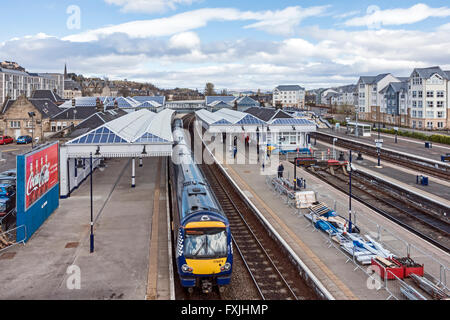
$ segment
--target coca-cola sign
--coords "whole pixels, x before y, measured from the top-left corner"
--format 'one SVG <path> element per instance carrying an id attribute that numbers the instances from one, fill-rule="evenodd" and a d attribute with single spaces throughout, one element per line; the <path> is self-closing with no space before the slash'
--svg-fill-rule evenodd
<path id="1" fill-rule="evenodd" d="M 54 186 L 58 183 L 58 145 L 57 143 L 28 156 L 25 161 L 26 165 L 25 173 L 26 171 L 25 199 L 25 211 L 31 206 Z"/>

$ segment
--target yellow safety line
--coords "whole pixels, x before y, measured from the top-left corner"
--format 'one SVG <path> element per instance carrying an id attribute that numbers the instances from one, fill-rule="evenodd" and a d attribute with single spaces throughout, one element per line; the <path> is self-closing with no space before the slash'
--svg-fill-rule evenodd
<path id="1" fill-rule="evenodd" d="M 327 276 L 330 280 L 334 282 L 339 289 L 343 292 L 345 296 L 352 300 L 359 300 L 353 293 L 320 259 L 304 242 L 300 240 L 297 236 L 278 216 L 255 192 L 247 183 L 245 183 L 232 167 L 225 164 L 226 167 L 232 171 L 233 171 L 234 175 L 246 189 L 250 191 L 255 199 L 259 202 L 276 221 L 302 249 L 310 258 Z"/>
<path id="2" fill-rule="evenodd" d="M 146 300 L 156 300 L 157 296 L 157 286 L 158 264 L 158 246 L 159 212 L 160 193 L 161 171 L 161 158 L 158 159 L 157 174 L 158 178 L 155 184 L 154 197 L 153 203 L 152 226 L 150 246 L 149 261 L 149 266 L 147 288 Z"/>
<path id="3" fill-rule="evenodd" d="M 21 149 L 15 149 L 1 150 L 0 148 L 0 152 L 8 152 L 20 150 Z"/>

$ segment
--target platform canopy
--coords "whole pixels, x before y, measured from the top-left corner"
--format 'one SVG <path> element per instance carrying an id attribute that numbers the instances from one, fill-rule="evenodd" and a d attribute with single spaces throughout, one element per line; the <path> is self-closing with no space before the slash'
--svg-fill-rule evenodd
<path id="1" fill-rule="evenodd" d="M 312 132 L 316 131 L 316 127 L 317 127 L 315 123 L 311 121 L 306 119 L 290 118 L 276 118 L 266 122 L 270 130 L 275 129 L 278 131 L 292 131 L 290 130 L 301 132 Z"/>
<path id="2" fill-rule="evenodd" d="M 215 112 L 210 112 L 206 110 L 200 110 L 196 112 L 197 119 L 201 120 L 204 127 L 211 132 L 242 132 L 256 130 L 256 128 L 261 127 L 266 123 L 250 114 L 238 111 L 227 109 L 221 109 Z"/>
<path id="3" fill-rule="evenodd" d="M 76 138 L 69 141 L 66 144 L 68 158 L 89 157 L 91 152 L 96 157 L 139 157 L 162 156 L 171 156 L 173 140 L 171 129 L 171 125 L 174 114 L 174 111 L 168 109 L 155 113 L 145 109 L 141 109 L 106 123 Z"/>

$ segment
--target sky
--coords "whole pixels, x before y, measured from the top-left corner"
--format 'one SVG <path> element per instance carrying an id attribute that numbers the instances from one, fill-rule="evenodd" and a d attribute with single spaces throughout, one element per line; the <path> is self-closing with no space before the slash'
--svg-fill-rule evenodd
<path id="1" fill-rule="evenodd" d="M 203 90 L 207 82 L 212 82 L 217 89 L 240 90 L 271 90 L 279 84 L 298 84 L 309 89 L 331 87 L 356 83 L 360 75 L 375 75 L 388 72 L 398 76 L 409 76 L 414 68 L 439 65 L 443 70 L 450 70 L 450 3 L 446 1 L 432 1 L 384 0 L 380 1 L 268 0 L 251 1 L 223 0 L 17 0 L 2 2 L 2 18 L 0 22 L 0 60 L 16 61 L 30 72 L 63 72 L 65 62 L 69 71 L 86 76 L 106 77 L 112 80 L 125 79 L 151 83 L 162 88 L 182 87 Z M 8 12 L 21 14 L 4 14 Z"/>

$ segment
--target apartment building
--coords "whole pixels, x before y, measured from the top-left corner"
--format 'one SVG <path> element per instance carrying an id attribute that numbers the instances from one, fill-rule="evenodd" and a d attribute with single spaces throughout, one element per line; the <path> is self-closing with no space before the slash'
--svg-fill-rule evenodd
<path id="1" fill-rule="evenodd" d="M 298 85 L 281 85 L 276 87 L 273 91 L 273 106 L 280 105 L 280 104 L 284 107 L 305 108 L 305 92 L 306 94 L 305 88 Z"/>
<path id="2" fill-rule="evenodd" d="M 425 68 L 418 68 L 414 69 L 409 79 L 409 107 L 411 110 L 411 127 L 420 129 L 422 128 L 431 130 L 448 128 L 450 124 L 448 120 L 449 86 L 449 72 L 443 71 L 439 66 Z"/>
<path id="3" fill-rule="evenodd" d="M 60 89 L 60 80 L 53 75 L 46 74 L 30 73 L 25 71 L 5 68 L 0 68 L 0 105 L 3 105 L 7 98 L 14 100 L 18 99 L 22 94 L 30 98 L 34 90 L 49 90 L 54 91 Z"/>
<path id="4" fill-rule="evenodd" d="M 382 101 L 384 98 L 384 94 L 380 93 L 385 87 L 391 83 L 396 82 L 401 82 L 401 80 L 389 73 L 381 74 L 375 76 L 361 76 L 358 81 L 356 86 L 357 98 L 357 109 L 360 119 L 365 119 L 369 120 L 371 113 L 373 107 L 377 106 L 381 108 Z"/>

